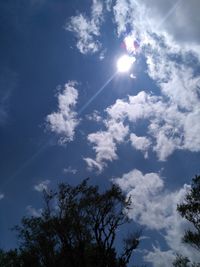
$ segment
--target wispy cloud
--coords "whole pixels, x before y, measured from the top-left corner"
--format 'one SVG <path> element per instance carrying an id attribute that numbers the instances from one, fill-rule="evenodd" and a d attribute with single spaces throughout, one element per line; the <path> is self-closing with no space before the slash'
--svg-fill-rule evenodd
<path id="1" fill-rule="evenodd" d="M 92 114 L 88 114 L 86 117 L 88 120 L 98 122 L 102 121 L 102 118 L 99 112 L 95 110 Z"/>
<path id="2" fill-rule="evenodd" d="M 58 99 L 58 108 L 57 112 L 54 112 L 49 115 L 48 115 L 46 119 L 48 128 L 53 132 L 57 134 L 58 134 L 60 144 L 64 144 L 73 140 L 74 138 L 75 133 L 75 129 L 79 123 L 79 121 L 77 118 L 77 113 L 74 109 L 77 103 L 78 96 L 78 92 L 75 88 L 76 82 L 70 82 L 66 83 L 63 92 L 59 92 L 57 97 Z"/>
<path id="3" fill-rule="evenodd" d="M 94 53 L 98 51 L 99 51 L 101 45 L 97 38 L 100 34 L 100 27 L 103 20 L 103 4 L 101 1 L 97 0 L 93 0 L 92 6 L 91 9 L 91 17 L 89 18 L 86 16 L 82 14 L 76 15 L 78 16 L 71 17 L 69 22 L 67 22 L 65 29 L 74 33 L 77 39 L 77 47 L 79 51 L 83 54 Z"/>
<path id="4" fill-rule="evenodd" d="M 182 0 L 178 0 L 174 2 L 172 1 L 163 1 L 155 0 L 151 1 L 145 0 L 143 2 L 146 14 L 146 19 L 149 19 L 149 24 L 157 30 L 161 32 L 165 31 L 174 38 L 174 40 L 178 42 L 183 45 L 185 43 L 193 43 L 195 42 L 199 44 L 200 36 L 198 27 L 199 23 L 197 19 L 198 15 L 198 9 L 200 8 L 200 4 L 198 0 L 191 0 L 190 2 Z"/>
<path id="5" fill-rule="evenodd" d="M 97 170 L 97 173 L 101 173 L 103 170 L 105 166 L 105 163 L 103 162 L 97 162 L 97 160 L 87 157 L 85 157 L 84 160 L 86 162 L 88 170 L 91 171 L 95 170 L 93 169 Z"/>
<path id="6" fill-rule="evenodd" d="M 35 217 L 40 217 L 42 214 L 43 210 L 41 209 L 37 209 L 33 207 L 30 205 L 29 204 L 26 208 L 28 215 Z"/>
<path id="7" fill-rule="evenodd" d="M 50 180 L 45 180 L 43 181 L 42 181 L 39 183 L 35 185 L 34 186 L 34 190 L 38 191 L 39 192 L 47 191 L 48 189 L 49 183 L 50 185 Z"/>
<path id="8" fill-rule="evenodd" d="M 155 246 L 153 246 L 153 250 L 151 251 L 146 251 L 146 256 L 144 257 L 145 261 L 150 263 L 155 267 L 166 267 L 173 266 L 172 264 L 175 259 L 174 251 L 170 250 L 162 251 L 159 247 Z"/>
<path id="9" fill-rule="evenodd" d="M 0 126 L 4 125 L 5 124 L 8 117 L 10 105 L 10 98 L 12 94 L 12 92 L 16 86 L 17 82 L 17 74 L 11 70 L 7 68 L 3 69 L 0 69 Z"/>
<path id="10" fill-rule="evenodd" d="M 167 35 L 177 43 L 183 47 L 184 45 L 189 49 L 193 49 L 200 52 L 199 48 L 200 48 L 199 44 L 200 36 L 198 27 L 199 23 L 197 17 L 198 19 L 198 11 L 200 7 L 200 4 L 198 0 L 193 0 L 189 2 L 188 1 L 178 0 L 174 2 L 172 1 L 146 0 L 142 1 L 136 0 L 132 1 L 122 0 L 117 0 L 113 7 L 115 23 L 116 23 L 118 34 L 119 36 L 124 33 L 128 34 L 127 33 L 127 29 L 134 29 L 134 32 L 140 35 L 143 33 L 156 33 L 160 35 Z"/>
<path id="11" fill-rule="evenodd" d="M 107 11 L 111 11 L 112 5 L 113 0 L 105 0 L 105 3 Z"/>
<path id="12" fill-rule="evenodd" d="M 68 167 L 63 169 L 63 172 L 66 174 L 71 173 L 75 175 L 78 171 L 76 170 L 78 169 L 74 169 L 70 166 Z"/>
<path id="13" fill-rule="evenodd" d="M 2 200 L 5 196 L 3 193 L 0 193 L 0 200 Z"/>

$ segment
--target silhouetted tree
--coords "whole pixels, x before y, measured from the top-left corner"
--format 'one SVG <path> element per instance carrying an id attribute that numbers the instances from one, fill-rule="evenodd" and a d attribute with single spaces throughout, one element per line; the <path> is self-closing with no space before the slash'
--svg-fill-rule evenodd
<path id="1" fill-rule="evenodd" d="M 18 267 L 22 266 L 21 263 L 22 263 L 19 256 L 17 249 L 13 250 L 11 250 L 7 252 L 5 252 L 2 250 L 0 250 L 0 266 L 5 267 Z"/>
<path id="2" fill-rule="evenodd" d="M 182 255 L 177 255 L 175 261 L 174 259 L 173 266 L 176 267 L 189 267 L 189 265 L 188 265 L 190 261 L 189 260 L 187 257 L 183 257 Z"/>
<path id="3" fill-rule="evenodd" d="M 200 176 L 195 176 L 192 181 L 191 188 L 187 194 L 186 195 L 184 200 L 182 204 L 177 205 L 177 209 L 181 216 L 189 221 L 193 226 L 193 230 L 186 230 L 186 231 L 183 237 L 183 242 L 190 245 L 200 252 Z M 193 266 L 194 267 L 200 267 L 200 263 L 195 264 L 195 263 L 191 264 L 188 258 L 179 255 L 174 262 L 174 266 L 181 267 Z"/>
<path id="4" fill-rule="evenodd" d="M 186 231 L 184 236 L 183 238 L 183 242 L 188 244 L 192 246 L 200 252 L 200 176 L 195 176 L 192 181 L 191 189 L 186 196 L 184 202 L 178 205 L 177 208 L 178 211 L 181 215 L 183 217 L 192 223 L 193 227 L 194 227 L 194 231 L 188 230 Z"/>
<path id="5" fill-rule="evenodd" d="M 124 240 L 121 253 L 117 253 L 115 246 L 116 237 L 119 227 L 129 222 L 127 214 L 130 208 L 131 201 L 122 192 L 118 186 L 114 185 L 105 192 L 100 193 L 97 186 L 88 185 L 88 180 L 84 180 L 79 186 L 72 186 L 64 183 L 60 184 L 57 192 L 44 192 L 44 208 L 41 217 L 24 217 L 20 225 L 15 227 L 20 241 L 19 249 L 13 252 L 16 259 L 16 265 L 9 264 L 0 266 L 5 266 L 52 267 L 56 266 L 75 267 L 125 267 L 129 263 L 132 253 L 138 246 L 139 242 L 140 232 L 136 232 Z M 5 255 L 9 258 L 8 251 Z"/>

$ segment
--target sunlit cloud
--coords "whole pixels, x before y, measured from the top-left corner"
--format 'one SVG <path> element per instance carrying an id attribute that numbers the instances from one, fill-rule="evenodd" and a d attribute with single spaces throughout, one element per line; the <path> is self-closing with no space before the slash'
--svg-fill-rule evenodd
<path id="1" fill-rule="evenodd" d="M 129 131 L 129 127 L 124 125 L 122 122 L 117 122 L 116 120 L 108 119 L 109 120 L 105 120 L 105 124 L 106 130 L 104 131 L 97 131 L 99 132 L 89 134 L 87 138 L 89 142 L 92 146 L 96 154 L 95 159 L 88 158 L 84 158 L 90 170 L 94 169 L 98 169 L 99 172 L 103 171 L 103 169 L 107 166 L 107 162 L 112 162 L 112 161 L 117 159 L 118 158 L 117 151 L 117 145 L 123 142 Z"/>
<path id="2" fill-rule="evenodd" d="M 48 128 L 59 136 L 59 142 L 60 144 L 64 144 L 73 140 L 74 139 L 75 129 L 79 123 L 79 121 L 77 118 L 77 113 L 74 109 L 77 103 L 78 96 L 78 92 L 76 88 L 75 89 L 76 83 L 77 82 L 68 82 L 65 86 L 64 90 L 63 91 L 58 93 L 58 108 L 57 112 L 54 112 L 48 115 L 46 119 Z"/>
<path id="3" fill-rule="evenodd" d="M 98 38 L 100 34 L 100 28 L 101 24 L 103 21 L 103 5 L 101 1 L 97 0 L 93 0 L 93 1 L 91 9 L 91 17 L 89 18 L 82 14 L 76 15 L 78 16 L 71 17 L 69 22 L 66 23 L 65 29 L 74 33 L 76 37 L 77 41 L 76 45 L 78 49 L 82 54 L 95 53 L 100 49 L 101 45 L 98 39 Z"/>
<path id="4" fill-rule="evenodd" d="M 148 158 L 148 151 L 151 145 L 151 141 L 146 137 L 134 135 L 136 134 L 132 133 L 131 132 L 130 139 L 131 143 L 133 147 L 137 150 L 142 151 L 144 153 L 144 157 L 147 158 Z"/>

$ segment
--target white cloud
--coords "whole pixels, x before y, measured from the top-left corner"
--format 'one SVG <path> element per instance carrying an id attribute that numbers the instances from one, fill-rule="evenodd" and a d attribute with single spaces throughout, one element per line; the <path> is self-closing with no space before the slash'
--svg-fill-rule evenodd
<path id="1" fill-rule="evenodd" d="M 77 118 L 77 112 L 74 111 L 74 108 L 77 103 L 78 96 L 78 92 L 75 88 L 76 83 L 74 82 L 68 82 L 65 86 L 63 92 L 59 93 L 58 96 L 58 111 L 52 113 L 48 115 L 46 119 L 47 123 L 48 126 L 51 131 L 54 132 L 60 136 L 60 140 L 59 140 L 61 144 L 69 142 L 73 140 L 75 132 L 75 129 L 79 123 L 79 121 Z"/>
<path id="2" fill-rule="evenodd" d="M 161 127 L 155 124 L 150 126 L 150 131 L 157 136 L 157 145 L 154 149 L 158 154 L 160 159 L 164 159 L 176 149 L 187 149 L 191 151 L 200 151 L 200 138 L 198 134 L 199 129 L 200 113 L 199 90 L 199 85 L 200 77 L 194 75 L 195 71 L 184 63 L 177 64 L 174 60 L 170 59 L 170 56 L 173 57 L 173 53 L 169 53 L 171 47 L 168 46 L 162 49 L 158 46 L 159 41 L 151 51 L 146 54 L 148 69 L 148 73 L 151 78 L 155 80 L 160 88 L 166 103 L 168 103 L 168 109 L 162 114 L 165 114 L 164 119 L 165 125 Z M 180 48 L 177 54 L 180 55 Z M 163 147 L 164 143 L 166 147 Z M 171 136 L 169 137 L 169 132 Z"/>
<path id="3" fill-rule="evenodd" d="M 104 60 L 107 50 L 105 49 L 100 52 L 99 57 L 100 61 Z"/>
<path id="4" fill-rule="evenodd" d="M 5 196 L 3 193 L 0 193 L 0 200 L 2 200 Z"/>
<path id="5" fill-rule="evenodd" d="M 173 0 L 166 1 L 164 0 L 146 0 L 142 1 L 136 0 L 117 0 L 113 8 L 114 13 L 114 17 L 117 27 L 118 35 L 125 33 L 127 33 L 127 29 L 133 28 L 134 32 L 138 34 L 149 33 L 155 33 L 164 35 L 168 35 L 173 41 L 180 45 L 190 49 L 195 49 L 199 52 L 199 42 L 200 38 L 199 29 L 199 20 L 198 11 L 200 7 L 200 4 L 198 0 L 192 0 L 189 2 L 186 0 L 178 0 L 174 2 Z"/>
<path id="6" fill-rule="evenodd" d="M 158 119 L 159 123 L 152 122 L 149 126 L 149 131 L 151 134 L 155 139 L 155 143 L 152 147 L 153 149 L 157 154 L 158 158 L 160 161 L 164 161 L 173 153 L 175 149 L 180 149 L 182 140 L 182 135 L 181 128 L 180 126 L 180 131 L 176 129 L 178 128 L 178 123 L 176 128 L 175 126 L 175 120 L 171 122 L 173 124 L 169 124 L 164 121 L 164 125 L 162 125 L 162 120 L 159 119 L 161 118 L 155 118 L 155 120 Z M 169 117 L 175 117 L 175 113 L 171 113 Z"/>
<path id="7" fill-rule="evenodd" d="M 26 207 L 26 209 L 29 215 L 35 217 L 40 217 L 42 214 L 43 210 L 41 209 L 36 209 L 30 205 Z"/>
<path id="8" fill-rule="evenodd" d="M 112 5 L 113 0 L 105 0 L 105 3 L 107 11 L 111 11 Z"/>
<path id="9" fill-rule="evenodd" d="M 88 114 L 86 117 L 88 120 L 98 122 L 102 121 L 102 117 L 101 117 L 99 112 L 96 110 L 91 114 Z"/>
<path id="10" fill-rule="evenodd" d="M 127 191 L 129 196 L 130 194 L 134 200 L 134 210 L 129 215 L 140 223 L 144 225 L 148 223 L 149 228 L 153 228 L 159 229 L 163 227 L 163 218 L 162 213 L 160 219 L 158 216 L 158 212 L 151 210 L 155 208 L 155 206 L 151 206 L 151 203 L 154 203 L 158 193 L 163 189 L 164 183 L 162 179 L 160 178 L 158 174 L 154 173 L 150 173 L 143 175 L 140 171 L 135 169 L 135 170 L 123 175 L 122 178 L 116 178 L 114 181 L 121 187 L 123 191 Z M 159 206 L 158 202 L 158 208 L 163 209 Z M 149 202 L 148 204 L 147 199 Z"/>
<path id="11" fill-rule="evenodd" d="M 200 128 L 200 106 L 199 108 L 195 110 L 186 117 L 184 123 L 184 129 L 185 135 L 184 148 L 190 150 L 190 151 L 199 152 L 200 150 L 200 140 L 199 136 Z"/>
<path id="12" fill-rule="evenodd" d="M 115 5 L 113 8 L 115 21 L 117 25 L 117 30 L 118 36 L 119 36 L 126 31 L 126 27 L 132 22 L 132 16 L 133 16 L 132 12 L 134 12 L 133 6 L 129 4 L 129 0 L 117 0 Z"/>
<path id="13" fill-rule="evenodd" d="M 67 174 L 67 173 L 71 173 L 75 175 L 77 172 L 77 170 L 72 168 L 70 165 L 68 168 L 64 168 L 63 172 Z"/>
<path id="14" fill-rule="evenodd" d="M 147 254 L 144 258 L 145 261 L 153 264 L 154 267 L 166 267 L 173 266 L 172 264 L 175 258 L 174 252 L 171 250 L 164 251 L 160 250 L 160 248 L 153 246 L 153 251 L 147 252 Z"/>
<path id="15" fill-rule="evenodd" d="M 153 142 L 151 142 L 145 137 L 136 140 L 136 136 L 131 134 L 130 138 L 135 148 L 147 152 L 151 144 L 153 150 L 157 153 L 159 160 L 165 160 L 174 150 L 180 146 L 182 140 L 181 135 L 177 137 L 183 127 L 179 126 L 180 122 L 180 117 L 182 120 L 182 114 L 178 111 L 176 106 L 169 103 L 163 101 L 162 97 L 152 96 L 143 91 L 134 96 L 129 96 L 127 100 L 118 100 L 111 106 L 107 110 L 109 116 L 115 119 L 124 122 L 127 118 L 132 125 L 136 125 L 139 120 L 148 120 L 148 131 Z M 173 133 L 177 130 L 177 134 Z M 165 115 L 163 118 L 163 113 Z"/>
<path id="16" fill-rule="evenodd" d="M 159 160 L 166 160 L 176 149 L 200 152 L 200 114 L 199 87 L 200 77 L 197 71 L 198 54 L 200 58 L 200 50 L 199 41 L 200 37 L 198 12 L 200 5 L 199 0 L 193 0 L 189 2 L 185 0 L 180 1 L 148 0 L 141 1 L 137 0 L 117 0 L 113 8 L 117 32 L 120 38 L 130 34 L 140 40 L 140 47 L 147 64 L 147 73 L 160 90 L 160 96 L 154 96 L 146 92 L 141 92 L 135 96 L 130 96 L 126 99 L 119 99 L 106 110 L 110 117 L 124 124 L 128 123 L 135 128 L 139 120 L 143 120 L 147 126 L 147 130 L 143 137 L 151 139 L 151 149 L 156 152 Z M 174 251 L 185 255 L 194 260 L 199 258 L 194 250 L 182 244 L 181 239 L 185 228 L 191 226 L 178 215 L 176 209 L 177 203 L 182 200 L 189 187 L 186 185 L 177 191 L 169 192 L 165 191 L 163 180 L 156 173 L 143 175 L 139 170 L 135 170 L 115 180 L 128 194 L 133 196 L 133 212 L 129 215 L 138 222 L 150 228 L 164 231 L 169 250 L 163 251 L 155 246 L 152 251 L 147 253 L 145 259 L 156 267 L 161 266 L 170 266 L 174 257 Z"/>
<path id="17" fill-rule="evenodd" d="M 149 148 L 156 152 L 158 159 L 164 161 L 176 150 L 186 149 L 190 151 L 200 151 L 200 117 L 199 84 L 200 78 L 197 74 L 196 67 L 188 58 L 189 52 L 194 58 L 196 51 L 200 56 L 199 41 L 200 37 L 199 30 L 199 21 L 198 8 L 200 4 L 198 0 L 186 1 L 144 0 L 141 4 L 140 0 L 116 0 L 113 9 L 114 19 L 117 26 L 117 33 L 120 38 L 124 35 L 131 34 L 140 40 L 140 49 L 146 59 L 148 76 L 155 81 L 160 91 L 160 97 L 143 91 L 126 99 L 119 99 L 111 106 L 106 109 L 107 115 L 105 122 L 105 129 L 88 135 L 88 139 L 95 152 L 95 159 L 89 158 L 84 159 L 90 169 L 96 168 L 100 173 L 106 166 L 108 161 L 117 160 L 117 145 L 126 141 L 128 137 L 134 147 L 146 153 Z M 154 246 L 153 251 L 147 253 L 145 259 L 157 266 L 169 266 L 174 258 L 175 252 L 179 252 L 193 259 L 197 258 L 197 254 L 191 249 L 182 244 L 181 240 L 185 227 L 190 227 L 187 222 L 178 215 L 176 209 L 177 204 L 182 200 L 190 186 L 186 185 L 174 192 L 168 192 L 164 187 L 163 179 L 157 173 L 142 174 L 139 170 L 134 170 L 115 180 L 128 195 L 132 195 L 134 207 L 130 217 L 151 229 L 164 231 L 169 250 L 163 252 L 160 248 Z M 128 125 L 135 127 L 140 120 L 147 122 L 147 136 L 138 136 L 129 132 Z M 112 6 L 112 1 L 108 1 L 108 11 Z M 88 37 L 93 42 L 93 36 L 89 31 Z M 86 20 L 86 28 L 92 21 Z M 88 53 L 89 51 L 82 49 L 82 53 Z"/>
<path id="18" fill-rule="evenodd" d="M 47 191 L 48 189 L 49 183 L 50 185 L 50 180 L 46 180 L 42 181 L 34 186 L 34 189 L 39 192 Z"/>
<path id="19" fill-rule="evenodd" d="M 95 133 L 92 133 L 87 136 L 88 140 L 93 146 L 93 150 L 95 151 L 96 155 L 96 159 L 94 160 L 89 158 L 85 158 L 85 160 L 88 165 L 89 169 L 91 169 L 95 167 L 101 172 L 106 165 L 106 161 L 112 161 L 118 158 L 116 151 L 117 149 L 117 144 L 119 144 L 124 141 L 124 139 L 127 135 L 129 131 L 129 130 L 128 126 L 124 126 L 122 122 L 116 122 L 118 121 L 111 119 L 109 119 L 105 121 L 106 130 L 104 131 L 99 131 Z"/>
<path id="20" fill-rule="evenodd" d="M 148 150 L 151 144 L 150 140 L 148 138 L 135 135 L 133 132 L 130 136 L 130 140 L 132 145 L 136 150 L 140 150 L 140 151 L 144 152 L 145 159 L 146 158 L 148 158 Z"/>
<path id="21" fill-rule="evenodd" d="M 158 125 L 154 125 L 150 126 L 150 129 L 153 134 L 157 136 L 157 146 L 153 149 L 158 152 L 159 158 L 164 159 L 176 149 L 187 149 L 191 151 L 200 151 L 200 138 L 198 134 L 200 125 L 199 123 L 200 119 L 199 85 L 200 77 L 195 75 L 192 68 L 180 63 L 179 65 L 169 58 L 170 54 L 166 51 L 169 47 L 162 49 L 162 52 L 157 52 L 160 50 L 155 47 L 147 56 L 148 72 L 149 76 L 156 81 L 159 86 L 164 97 L 166 102 L 168 103 L 168 108 L 165 112 L 165 125 L 161 127 Z M 171 133 L 171 137 L 169 139 L 169 133 Z M 165 143 L 165 149 L 163 146 Z"/>
<path id="22" fill-rule="evenodd" d="M 195 43 L 193 42 L 199 43 L 200 39 L 199 27 L 200 19 L 199 21 L 198 11 L 200 7 L 200 2 L 197 0 L 192 0 L 189 2 L 186 0 L 179 0 L 175 2 L 173 0 L 167 1 L 161 0 L 144 0 L 143 3 L 145 7 L 146 14 L 146 18 L 148 19 L 150 24 L 156 29 L 161 31 L 165 31 L 169 34 L 172 35 L 175 40 L 182 43 L 186 42 Z"/>
<path id="23" fill-rule="evenodd" d="M 184 87 L 182 91 L 180 86 L 179 91 L 180 97 L 176 96 L 170 97 L 170 94 L 166 96 L 155 96 L 143 91 L 134 96 L 129 96 L 128 99 L 119 99 L 111 106 L 106 109 L 107 114 L 106 131 L 100 131 L 88 135 L 89 142 L 94 145 L 94 149 L 97 155 L 96 161 L 100 163 L 104 161 L 111 161 L 117 158 L 117 148 L 116 144 L 124 142 L 129 132 L 127 124 L 136 127 L 138 122 L 142 120 L 147 123 L 147 130 L 148 138 L 146 136 L 138 137 L 134 134 L 130 135 L 130 139 L 135 148 L 144 152 L 145 156 L 147 156 L 147 150 L 151 148 L 156 153 L 159 160 L 164 161 L 177 149 L 181 150 L 200 151 L 200 135 L 198 134 L 200 129 L 200 104 L 197 97 L 193 97 L 193 94 L 186 93 L 184 99 Z M 191 90 L 195 91 L 194 80 L 197 80 L 191 78 L 191 80 L 188 79 L 188 84 L 193 84 L 190 88 Z M 112 127 L 116 127 L 117 131 L 115 134 L 112 130 Z M 183 104 L 187 98 L 187 104 Z M 174 86 L 172 82 L 170 86 Z"/>
<path id="24" fill-rule="evenodd" d="M 153 247 L 153 251 L 146 252 L 145 260 L 152 263 L 157 267 L 162 266 L 171 266 L 165 264 L 172 261 L 175 256 L 175 253 L 180 253 L 194 260 L 198 260 L 198 254 L 192 247 L 182 244 L 182 239 L 185 229 L 192 226 L 187 221 L 180 217 L 176 210 L 177 204 L 182 202 L 186 193 L 190 189 L 190 185 L 185 185 L 177 191 L 169 192 L 165 189 L 163 179 L 156 173 L 151 173 L 143 174 L 138 170 L 135 169 L 125 174 L 120 178 L 113 179 L 113 181 L 121 187 L 123 191 L 127 192 L 127 196 L 132 196 L 133 208 L 129 213 L 129 216 L 137 222 L 153 230 L 163 230 L 165 234 L 164 237 L 169 248 L 169 250 L 163 252 L 158 248 Z"/>
<path id="25" fill-rule="evenodd" d="M 74 33 L 77 39 L 77 47 L 79 51 L 83 54 L 94 53 L 100 50 L 100 44 L 97 38 L 100 34 L 100 27 L 103 20 L 103 5 L 101 1 L 97 0 L 93 0 L 92 6 L 91 9 L 91 18 L 89 18 L 82 14 L 76 15 L 78 16 L 71 17 L 69 22 L 66 26 L 66 30 L 70 31 Z"/>
<path id="26" fill-rule="evenodd" d="M 200 151 L 200 137 L 198 133 L 199 131 L 200 111 L 199 90 L 200 76 L 196 76 L 195 71 L 195 65 L 193 70 L 185 60 L 181 51 L 180 46 L 175 53 L 172 48 L 171 50 L 169 45 L 163 42 L 166 39 L 161 39 L 156 41 L 149 36 L 149 38 L 152 42 L 144 52 L 147 62 L 148 74 L 157 84 L 160 89 L 161 97 L 150 95 L 145 92 L 141 92 L 135 96 L 129 96 L 128 100 L 117 100 L 116 103 L 107 109 L 108 114 L 113 118 L 124 121 L 127 117 L 129 121 L 135 124 L 139 120 L 143 119 L 148 119 L 148 132 L 155 141 L 152 145 L 153 150 L 157 153 L 159 160 L 166 160 L 168 156 L 172 154 L 177 149 L 186 149 L 192 151 Z M 175 55 L 182 57 L 179 64 L 175 61 Z"/>
<path id="27" fill-rule="evenodd" d="M 91 171 L 94 169 L 96 169 L 98 173 L 101 173 L 102 172 L 104 167 L 105 167 L 105 163 L 101 162 L 102 163 L 99 163 L 95 160 L 91 158 L 87 158 L 89 157 L 85 158 L 84 159 L 88 167 L 88 170 Z"/>
<path id="28" fill-rule="evenodd" d="M 137 94 L 138 95 L 130 96 L 129 96 L 127 100 L 118 99 L 113 105 L 107 108 L 107 112 L 110 117 L 116 120 L 123 120 L 126 118 L 131 122 L 135 122 L 142 119 L 145 119 L 153 117 L 155 111 L 158 113 L 162 114 L 163 109 L 165 108 L 160 98 L 156 96 L 152 96 L 143 91 L 142 91 Z"/>
<path id="29" fill-rule="evenodd" d="M 192 111 L 195 107 L 199 105 L 199 101 L 198 97 L 199 91 L 199 85 L 200 77 L 194 75 L 194 71 L 190 66 L 186 66 L 186 62 L 180 63 L 179 64 L 170 58 L 170 56 L 172 57 L 174 53 L 169 53 L 169 47 L 163 48 L 160 52 L 159 41 L 157 45 L 147 52 L 146 51 L 146 55 L 148 70 L 148 74 L 152 79 L 156 81 L 161 90 L 162 94 L 170 99 L 170 101 L 177 104 L 179 108 L 184 109 L 187 111 Z M 180 51 L 175 54 L 180 55 Z"/>

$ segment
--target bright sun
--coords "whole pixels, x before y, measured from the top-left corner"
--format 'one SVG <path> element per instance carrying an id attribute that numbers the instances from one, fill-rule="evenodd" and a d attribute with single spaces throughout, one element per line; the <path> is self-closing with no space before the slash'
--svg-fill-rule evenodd
<path id="1" fill-rule="evenodd" d="M 117 62 L 117 66 L 118 72 L 128 72 L 132 66 L 132 65 L 135 61 L 135 57 L 126 55 L 124 55 L 120 57 Z"/>

